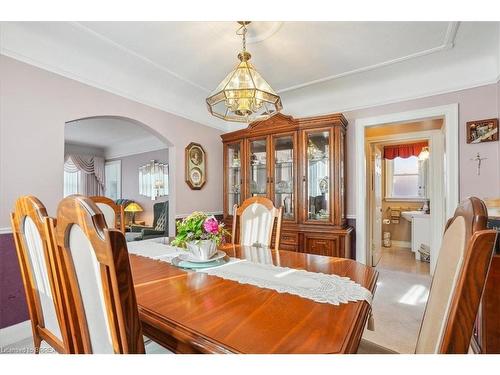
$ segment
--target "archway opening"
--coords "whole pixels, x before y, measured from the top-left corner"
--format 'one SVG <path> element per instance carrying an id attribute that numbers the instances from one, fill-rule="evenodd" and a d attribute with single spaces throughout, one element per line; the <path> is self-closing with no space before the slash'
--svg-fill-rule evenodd
<path id="1" fill-rule="evenodd" d="M 174 173 L 170 167 L 174 153 L 172 143 L 146 125 L 133 119 L 119 116 L 95 116 L 68 121 L 65 125 L 64 150 L 65 155 L 63 188 L 64 195 L 79 194 L 90 196 L 106 196 L 125 208 L 125 224 L 127 241 L 145 240 L 157 237 L 164 237 L 173 233 L 175 220 L 174 187 Z"/>

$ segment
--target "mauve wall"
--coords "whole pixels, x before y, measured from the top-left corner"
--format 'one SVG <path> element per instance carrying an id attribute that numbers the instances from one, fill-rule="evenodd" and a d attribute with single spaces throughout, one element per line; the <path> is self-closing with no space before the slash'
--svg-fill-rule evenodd
<path id="1" fill-rule="evenodd" d="M 356 188 L 355 173 L 355 120 L 361 118 L 400 112 L 455 103 L 459 103 L 459 143 L 460 195 L 461 199 L 473 195 L 483 198 L 500 197 L 500 142 L 492 142 L 472 145 L 466 143 L 466 130 L 465 125 L 467 121 L 499 117 L 500 99 L 500 83 L 465 90 L 413 100 L 348 112 L 343 112 L 349 123 L 347 137 L 347 157 L 346 166 L 347 178 L 346 182 L 347 196 L 347 214 L 351 217 L 356 216 L 355 197 Z M 476 152 L 480 152 L 482 157 L 488 157 L 482 164 L 480 177 L 476 173 L 476 163 L 469 159 L 476 157 Z"/>
<path id="2" fill-rule="evenodd" d="M 218 211 L 222 208 L 222 193 L 220 187 L 222 179 L 222 150 L 220 137 L 221 131 L 86 85 L 32 66 L 4 56 L 0 56 L 0 72 L 1 76 L 0 99 L 0 228 L 9 227 L 9 212 L 15 200 L 19 195 L 32 194 L 40 198 L 47 207 L 49 214 L 53 215 L 59 201 L 63 195 L 64 129 L 65 122 L 76 119 L 102 115 L 120 116 L 136 120 L 145 125 L 158 136 L 169 141 L 169 148 L 174 154 L 175 173 L 172 177 L 175 185 L 174 197 L 177 214 L 189 213 L 195 210 Z M 191 142 L 200 143 L 206 150 L 209 162 L 207 166 L 207 182 L 202 190 L 192 191 L 184 181 L 184 148 Z"/>
<path id="3" fill-rule="evenodd" d="M 159 202 L 167 200 L 167 197 L 161 197 L 154 201 L 145 196 L 139 195 L 139 190 L 138 171 L 139 167 L 153 160 L 164 163 L 168 163 L 168 150 L 166 149 L 137 154 L 109 160 L 121 160 L 122 193 L 122 198 L 126 199 L 130 199 L 140 204 L 144 210 L 143 212 L 136 214 L 136 220 L 145 220 L 146 225 L 151 225 L 153 220 L 153 204 Z"/>

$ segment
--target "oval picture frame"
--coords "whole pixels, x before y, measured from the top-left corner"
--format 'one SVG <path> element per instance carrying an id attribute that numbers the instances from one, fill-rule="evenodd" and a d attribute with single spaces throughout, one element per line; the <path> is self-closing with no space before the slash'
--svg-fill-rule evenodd
<path id="1" fill-rule="evenodd" d="M 189 187 L 193 190 L 200 190 L 205 184 L 207 180 L 206 165 L 206 153 L 202 146 L 197 143 L 191 142 L 185 149 L 185 180 Z"/>

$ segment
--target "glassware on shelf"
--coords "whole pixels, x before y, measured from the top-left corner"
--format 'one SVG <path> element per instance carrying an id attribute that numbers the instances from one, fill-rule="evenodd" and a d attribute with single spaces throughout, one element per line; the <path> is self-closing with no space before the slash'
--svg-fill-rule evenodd
<path id="1" fill-rule="evenodd" d="M 250 194 L 253 196 L 266 196 L 267 194 L 268 179 L 267 164 L 267 139 L 261 139 L 250 141 L 250 173 L 249 177 L 250 183 Z"/>
<path id="2" fill-rule="evenodd" d="M 242 175 L 241 177 L 240 158 L 241 150 L 240 143 L 228 144 L 227 147 L 228 162 L 227 171 L 227 199 L 229 210 L 229 212 L 232 216 L 233 212 L 232 212 L 234 204 L 241 205 L 241 183 Z"/>
<path id="3" fill-rule="evenodd" d="M 292 205 L 292 201 L 291 196 L 286 196 L 283 201 L 283 205 L 284 211 L 283 213 L 285 217 L 288 217 L 293 216 Z"/>
<path id="4" fill-rule="evenodd" d="M 330 133 L 327 131 L 321 131 L 317 132 L 311 132 L 307 134 L 307 174 L 308 220 L 330 221 L 330 198 L 329 194 L 330 174 L 330 162 L 329 158 L 330 152 Z"/>
<path id="5" fill-rule="evenodd" d="M 277 207 L 283 207 L 283 217 L 286 219 L 294 219 L 294 182 L 294 151 L 295 147 L 294 142 L 294 137 L 291 135 L 284 135 L 279 137 L 274 137 L 274 202 Z"/>

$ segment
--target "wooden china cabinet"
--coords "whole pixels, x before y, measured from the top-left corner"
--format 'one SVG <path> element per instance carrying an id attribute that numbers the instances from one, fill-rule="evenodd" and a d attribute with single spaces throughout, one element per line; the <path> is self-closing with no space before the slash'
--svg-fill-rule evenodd
<path id="1" fill-rule="evenodd" d="M 347 258 L 351 256 L 350 244 L 352 228 L 347 225 L 345 210 L 344 167 L 345 163 L 345 138 L 347 122 L 342 113 L 323 116 L 296 119 L 282 114 L 277 114 L 268 120 L 252 123 L 245 129 L 221 135 L 224 147 L 224 179 L 223 183 L 224 205 L 224 219 L 228 228 L 231 227 L 233 208 L 234 204 L 240 205 L 247 198 L 257 196 L 270 198 L 276 207 L 283 207 L 283 219 L 280 249 Z"/>

